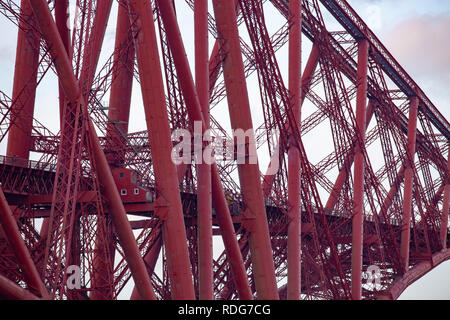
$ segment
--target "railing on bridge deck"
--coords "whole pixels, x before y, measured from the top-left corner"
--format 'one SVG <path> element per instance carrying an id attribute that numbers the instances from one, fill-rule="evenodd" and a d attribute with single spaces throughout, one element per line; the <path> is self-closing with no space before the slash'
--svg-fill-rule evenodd
<path id="1" fill-rule="evenodd" d="M 41 170 L 51 172 L 55 172 L 56 170 L 56 164 L 53 164 L 42 162 L 37 161 L 18 158 L 14 157 L 0 156 L 0 165 L 5 165 L 26 168 L 36 170 Z"/>

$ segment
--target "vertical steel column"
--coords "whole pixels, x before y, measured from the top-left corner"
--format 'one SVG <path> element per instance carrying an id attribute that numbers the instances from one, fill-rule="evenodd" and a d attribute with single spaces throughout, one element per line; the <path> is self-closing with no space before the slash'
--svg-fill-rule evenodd
<path id="1" fill-rule="evenodd" d="M 102 1 L 98 1 L 96 5 L 96 12 L 88 42 L 83 59 L 83 63 L 80 78 L 80 89 L 85 101 L 89 101 L 89 96 L 97 67 L 111 9 L 112 5 L 112 0 L 106 0 Z M 112 298 L 111 293 L 108 287 L 109 283 L 104 280 L 109 276 L 105 275 L 108 271 L 108 264 L 114 265 L 113 254 L 108 262 L 107 250 L 114 253 L 112 243 L 105 243 L 107 236 L 101 227 L 97 226 L 95 247 L 96 251 L 94 258 L 94 270 L 92 278 L 92 284 L 94 288 L 103 288 L 92 292 L 91 299 L 98 300 Z M 78 237 L 72 243 L 79 242 Z M 78 264 L 78 261 L 73 264 Z"/>
<path id="2" fill-rule="evenodd" d="M 152 150 L 152 157 L 159 198 L 167 202 L 169 212 L 165 217 L 163 228 L 163 237 L 167 255 L 168 266 L 172 295 L 173 299 L 194 299 L 195 295 L 188 251 L 186 233 L 178 183 L 177 170 L 175 165 L 171 160 L 172 143 L 167 111 L 164 88 L 151 5 L 150 1 L 142 0 L 130 0 L 129 4 L 133 18 L 137 18 L 136 25 L 138 33 L 135 44 L 136 48 L 143 100 L 144 104 L 149 140 Z"/>
<path id="3" fill-rule="evenodd" d="M 407 151 L 407 156 L 405 166 L 405 177 L 403 206 L 402 227 L 401 237 L 400 252 L 404 265 L 404 272 L 408 271 L 409 263 L 410 233 L 410 225 L 412 210 L 413 184 L 414 182 L 414 167 L 416 146 L 417 119 L 419 102 L 418 97 L 411 97 L 410 102 L 409 120 L 408 124 Z"/>
<path id="4" fill-rule="evenodd" d="M 113 300 L 113 293 L 111 289 L 111 281 L 114 277 L 113 273 L 115 257 L 115 247 L 113 241 L 113 231 L 111 219 L 109 216 L 105 216 L 105 228 L 102 228 L 98 223 L 97 226 L 95 241 L 95 251 L 93 261 L 93 267 L 91 279 L 91 286 L 94 290 L 91 291 L 90 298 L 92 300 Z"/>
<path id="5" fill-rule="evenodd" d="M 449 213 L 450 201 L 450 182 L 449 178 L 450 172 L 450 148 L 449 148 L 447 168 L 447 175 L 445 184 L 443 204 L 442 214 L 441 221 L 441 228 L 440 235 L 442 246 L 443 249 L 447 249 L 448 226 Z"/>
<path id="6" fill-rule="evenodd" d="M 35 25 L 35 19 L 28 0 L 21 0 L 21 19 L 19 23 L 15 68 L 12 98 L 13 104 L 11 112 L 11 120 L 13 123 L 9 131 L 7 147 L 7 156 L 28 159 L 30 150 L 32 143 L 31 135 L 37 82 L 37 72 L 39 60 L 39 56 L 40 40 L 36 33 L 25 21 Z"/>
<path id="7" fill-rule="evenodd" d="M 299 300 L 301 291 L 301 217 L 300 194 L 301 183 L 300 182 L 300 160 L 301 155 L 293 134 L 294 128 L 290 128 L 290 139 L 288 153 L 288 216 L 289 220 L 288 225 L 287 254 L 288 275 L 287 290 L 287 300 Z M 301 64 L 302 8 L 301 0 L 291 0 L 289 3 L 291 26 L 289 32 L 289 86 L 290 100 L 294 120 L 297 126 L 300 127 L 301 119 L 301 93 L 302 89 L 301 84 L 302 75 Z"/>
<path id="8" fill-rule="evenodd" d="M 70 47 L 71 43 L 70 39 L 71 37 L 69 27 L 69 21 L 70 17 L 69 12 L 69 0 L 60 0 L 54 2 L 55 17 L 55 21 L 60 35 L 67 53 L 70 57 Z M 61 85 L 59 85 L 59 96 L 60 112 L 61 126 L 62 128 L 62 123 L 63 111 L 65 107 L 65 94 L 63 89 Z"/>
<path id="9" fill-rule="evenodd" d="M 364 182 L 365 160 L 363 151 L 365 147 L 366 117 L 367 89 L 368 60 L 369 48 L 369 44 L 367 40 L 358 40 L 358 48 L 357 93 L 356 120 L 357 124 L 357 138 L 355 151 L 354 180 L 354 215 L 352 221 L 352 297 L 355 300 L 360 300 L 362 293 L 362 278 L 363 234 L 364 195 Z"/>
<path id="10" fill-rule="evenodd" d="M 15 255 L 24 277 L 27 285 L 40 294 L 42 298 L 47 298 L 48 294 L 44 284 L 41 279 L 24 241 L 21 235 L 15 219 L 3 192 L 2 188 L 0 186 L 0 226 L 2 227 L 8 241 L 8 243 Z"/>
<path id="11" fill-rule="evenodd" d="M 185 100 L 190 122 L 193 127 L 196 121 L 202 122 L 202 132 L 204 133 L 206 126 L 203 117 L 202 108 L 195 87 L 176 18 L 171 2 L 166 0 L 160 0 L 158 3 L 166 31 L 169 44 L 177 71 L 182 92 Z M 242 299 L 248 300 L 252 299 L 252 294 L 249 285 L 246 272 L 241 253 L 237 240 L 229 210 L 225 197 L 216 165 L 214 162 L 211 166 L 212 192 L 212 202 L 217 215 L 219 225 L 221 230 L 225 248 L 227 253 L 239 296 Z"/>
<path id="12" fill-rule="evenodd" d="M 119 240 L 123 250 L 137 288 L 141 297 L 148 299 L 156 299 L 150 280 L 140 253 L 118 191 L 99 141 L 98 137 L 91 121 L 89 121 L 89 132 L 93 147 L 94 156 L 98 169 L 99 180 L 102 181 L 106 198 L 109 200 L 111 216 L 115 225 Z M 77 79 L 75 77 L 72 66 L 52 16 L 46 0 L 30 0 L 31 6 L 37 18 L 41 31 L 49 45 L 50 54 L 52 55 L 55 67 L 58 73 L 60 82 L 64 89 L 68 101 L 75 103 L 79 101 L 83 106 L 85 114 L 87 115 L 87 109 L 85 103 L 80 95 L 80 90 Z"/>
<path id="13" fill-rule="evenodd" d="M 112 0 L 104 0 L 102 1 L 97 1 L 96 12 L 91 33 L 90 34 L 88 43 L 83 58 L 83 64 L 79 81 L 80 85 L 81 93 L 86 101 L 88 101 L 88 97 L 91 89 L 99 59 L 101 50 L 112 5 Z"/>
<path id="14" fill-rule="evenodd" d="M 201 159 L 201 164 L 197 165 L 198 171 L 197 215 L 198 241 L 198 262 L 199 300 L 213 300 L 213 264 L 212 221 L 211 166 Z M 208 0 L 194 0 L 194 7 L 195 37 L 195 71 L 197 95 L 201 106 L 205 129 L 209 129 L 210 125 L 209 94 L 209 75 L 208 12 Z M 209 140 L 209 136 L 204 138 Z M 204 149 L 202 146 L 202 155 Z"/>
<path id="15" fill-rule="evenodd" d="M 258 299 L 279 299 L 278 293 L 268 225 L 258 165 L 256 160 L 256 164 L 238 164 L 238 170 L 244 202 L 247 208 L 244 214 L 245 225 L 250 231 L 250 248 L 253 266 L 253 271 Z M 233 130 L 240 129 L 245 131 L 253 129 L 249 100 L 242 58 L 235 7 L 232 1 L 226 0 L 214 0 L 213 2 L 218 32 L 221 38 L 221 47 L 226 56 L 223 66 L 231 122 Z M 256 147 L 254 143 L 246 143 L 249 154 L 256 154 Z"/>
<path id="16" fill-rule="evenodd" d="M 12 281 L 0 274 L 0 299 L 11 300 L 39 300 L 39 298 L 31 293 L 27 290 L 21 287 Z"/>
<path id="17" fill-rule="evenodd" d="M 69 56 L 70 56 L 70 32 L 68 24 L 70 16 L 69 13 L 69 0 L 62 0 L 60 1 L 55 1 L 54 7 L 55 13 L 55 22 L 64 46 Z M 62 85 L 59 83 L 58 87 L 59 95 L 59 101 L 60 123 L 60 129 L 63 125 L 63 115 L 64 109 L 66 105 L 66 99 L 64 90 Z M 47 236 L 49 224 L 49 218 L 44 218 L 40 232 L 40 236 L 43 237 Z"/>
<path id="18" fill-rule="evenodd" d="M 114 126 L 115 126 L 126 135 L 128 132 L 128 128 L 131 100 L 133 80 L 133 75 L 135 56 L 134 44 L 133 44 L 130 20 L 128 12 L 128 8 L 125 4 L 119 3 L 116 31 L 115 48 L 113 74 L 114 80 L 111 85 L 110 104 L 110 108 L 108 112 L 108 118 L 110 122 L 107 129 L 106 140 L 107 146 L 106 150 L 108 151 L 108 143 L 114 141 L 116 144 L 121 139 L 115 139 Z M 113 159 L 114 157 L 107 154 L 108 159 Z M 121 166 L 121 163 L 116 164 Z"/>

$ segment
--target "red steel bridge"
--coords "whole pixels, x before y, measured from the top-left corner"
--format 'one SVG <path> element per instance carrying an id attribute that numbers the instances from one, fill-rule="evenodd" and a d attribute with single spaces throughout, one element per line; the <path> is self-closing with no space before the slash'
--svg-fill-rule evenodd
<path id="1" fill-rule="evenodd" d="M 12 92 L 0 92 L 0 139 L 7 152 L 0 160 L 0 297 L 10 299 L 340 299 L 396 299 L 409 285 L 450 257 L 449 238 L 450 164 L 448 160 L 450 125 L 438 109 L 345 0 L 212 0 L 179 0 L 0 0 L 1 22 L 16 24 L 18 33 Z M 216 162 L 175 163 L 171 159 L 176 129 L 193 131 L 196 127 L 204 137 L 223 137 L 235 141 L 230 129 L 254 132 L 255 139 L 237 142 L 245 151 L 223 149 L 206 139 L 192 147 L 191 152 L 214 152 Z M 51 112 L 60 132 L 52 132 L 42 119 L 37 119 L 35 109 L 52 107 L 35 98 L 43 79 L 54 77 L 58 97 Z M 192 15 L 195 40 L 187 38 L 179 14 L 179 5 Z M 135 132 L 130 117 L 135 103 L 145 115 L 145 130 Z M 107 25 L 115 27 L 115 47 L 109 52 L 105 49 L 104 41 Z M 249 159 L 257 149 L 260 162 L 240 161 Z M 141 100 L 132 104 L 133 89 L 140 93 Z M 69 14 L 75 5 L 77 14 Z"/>

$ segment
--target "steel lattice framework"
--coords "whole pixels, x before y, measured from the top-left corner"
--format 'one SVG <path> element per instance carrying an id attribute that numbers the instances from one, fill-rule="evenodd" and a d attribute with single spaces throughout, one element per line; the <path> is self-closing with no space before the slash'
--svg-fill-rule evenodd
<path id="1" fill-rule="evenodd" d="M 0 0 L 0 14 L 19 27 L 12 94 L 0 91 L 0 141 L 7 142 L 6 156 L 0 156 L 0 297 L 18 299 L 116 299 L 125 296 L 128 282 L 135 286 L 130 299 L 396 299 L 411 283 L 450 257 L 448 219 L 450 195 L 449 123 L 345 0 L 213 0 L 209 9 L 207 0 L 176 0 L 193 11 L 195 52 L 187 52 L 173 0 L 76 0 L 76 4 L 65 0 Z M 244 153 L 224 148 L 214 139 L 195 144 L 191 152 L 215 152 L 215 163 L 177 164 L 171 160 L 176 129 L 199 130 L 203 137 L 235 139 L 229 129 L 255 132 L 256 145 L 245 139 Z M 36 91 L 44 77 L 56 76 L 59 82 L 60 131 L 56 134 L 35 118 Z M 133 87 L 141 93 L 146 125 L 145 131 L 131 132 L 129 124 Z M 100 64 L 108 20 L 116 27 L 114 52 Z M 248 161 L 256 149 L 270 160 L 269 170 L 262 174 L 259 165 Z M 329 31 L 323 16 L 327 12 L 342 26 L 339 31 Z M 80 287 L 67 285 L 73 280 L 72 266 L 80 267 Z M 376 267 L 379 272 L 374 283 L 363 278 Z M 302 61 L 302 49 L 311 43 L 308 61 Z M 217 237 L 224 246 L 221 254 L 213 243 Z M 117 18 L 110 16 L 112 5 L 119 7 Z M 69 6 L 76 5 L 76 17 L 70 17 Z M 274 33 L 271 22 L 281 22 Z M 195 66 L 190 64 L 188 56 L 195 57 Z M 218 117 L 214 110 L 228 110 Z M 73 31 L 68 28 L 67 20 L 73 21 Z"/>

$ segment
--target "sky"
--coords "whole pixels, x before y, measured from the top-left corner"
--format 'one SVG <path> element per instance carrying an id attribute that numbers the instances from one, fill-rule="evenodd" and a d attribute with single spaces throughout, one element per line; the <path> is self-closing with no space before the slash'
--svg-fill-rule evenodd
<path id="1" fill-rule="evenodd" d="M 362 17 L 397 60 L 422 88 L 444 116 L 450 120 L 450 31 L 450 0 L 348 0 L 358 14 Z M 450 261 L 443 264 L 408 288 L 400 298 L 406 299 L 450 299 Z M 15 26 L 0 15 L 0 30 L 2 30 L 2 40 L 0 44 L 0 90 L 11 94 L 15 55 L 17 31 Z M 56 79 L 50 76 L 44 79 L 38 91 L 37 98 L 41 107 L 36 109 L 36 118 L 44 122 L 55 134 L 58 130 L 58 122 L 54 110 L 58 110 Z M 184 10 L 181 5 L 177 13 L 183 28 L 183 37 L 185 41 L 186 50 L 192 53 L 194 49 L 192 12 Z M 145 129 L 145 124 L 141 102 L 140 90 L 133 90 L 132 111 L 130 120 L 134 131 Z M 111 15 L 112 19 L 105 35 L 103 61 L 108 58 L 114 44 L 114 21 L 117 11 L 113 8 Z M 268 19 L 268 23 L 275 30 L 284 22 Z M 5 142 L 0 145 L 0 154 L 5 154 Z M 305 62 L 309 48 L 305 47 L 303 51 Z M 193 67 L 193 55 L 187 54 Z M 175 0 L 176 5 L 185 1 Z M 249 92 L 256 88 L 249 86 Z M 286 64 L 281 66 L 286 72 Z M 261 168 L 265 168 L 265 164 L 261 164 Z M 317 158 L 322 159 L 318 154 Z"/>
<path id="2" fill-rule="evenodd" d="M 349 2 L 357 12 L 367 23 L 397 60 L 425 92 L 445 117 L 450 120 L 450 0 L 349 0 Z M 450 261 L 441 265 L 408 288 L 399 299 L 450 299 Z"/>

